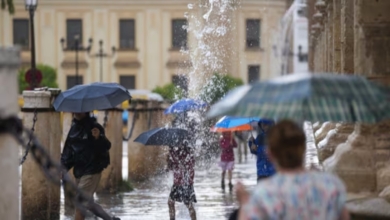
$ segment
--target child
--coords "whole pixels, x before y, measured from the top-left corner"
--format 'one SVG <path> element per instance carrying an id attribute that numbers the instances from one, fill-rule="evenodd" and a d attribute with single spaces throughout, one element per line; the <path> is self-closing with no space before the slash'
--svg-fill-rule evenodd
<path id="1" fill-rule="evenodd" d="M 225 181 L 225 174 L 227 170 L 228 172 L 229 186 L 229 191 L 232 192 L 232 190 L 233 186 L 231 182 L 232 178 L 232 173 L 234 166 L 234 153 L 233 148 L 237 147 L 237 144 L 234 139 L 231 133 L 232 132 L 223 132 L 222 134 L 222 138 L 220 141 L 220 146 L 222 150 L 221 157 L 220 165 L 222 169 L 222 179 L 221 184 L 222 190 L 225 190 L 225 184 L 224 179 Z"/>
<path id="2" fill-rule="evenodd" d="M 174 182 L 170 193 L 168 202 L 169 210 L 170 220 L 175 220 L 175 202 L 183 202 L 187 207 L 189 211 L 192 220 L 196 220 L 196 213 L 194 208 L 193 203 L 196 203 L 196 198 L 193 185 L 194 181 L 194 171 L 195 159 L 190 147 L 186 146 L 179 147 L 170 147 L 168 156 L 167 161 L 168 165 L 168 169 L 173 171 L 174 178 Z"/>

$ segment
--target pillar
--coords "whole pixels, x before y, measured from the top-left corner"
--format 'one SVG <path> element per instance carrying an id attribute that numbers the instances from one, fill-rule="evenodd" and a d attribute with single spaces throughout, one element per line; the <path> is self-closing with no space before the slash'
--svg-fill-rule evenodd
<path id="1" fill-rule="evenodd" d="M 18 165 L 19 157 L 19 147 L 12 135 L 0 133 L 0 174 L 1 172 L 0 185 L 2 189 L 0 192 L 0 215 L 2 219 L 19 219 L 19 163 Z M 19 110 L 18 101 L 18 84 L 17 80 L 18 76 L 18 70 L 20 63 L 20 53 L 18 48 L 0 48 L 0 84 L 1 82 L 0 91 L 0 117 L 5 118 L 11 116 L 17 116 Z"/>
<path id="2" fill-rule="evenodd" d="M 327 43 L 326 48 L 327 46 L 327 60 L 326 71 L 329 72 L 333 72 L 334 51 L 333 38 L 333 25 L 334 27 L 333 18 L 333 2 L 332 2 L 328 0 L 328 4 L 327 13 L 328 13 L 326 21 L 327 23 L 327 40 L 326 38 Z"/>
<path id="3" fill-rule="evenodd" d="M 144 146 L 144 145 L 134 141 L 140 134 L 148 130 L 149 130 L 148 121 L 149 110 L 150 105 L 148 102 L 139 100 L 135 108 L 129 110 L 129 130 L 131 130 L 133 118 L 135 121 L 132 135 L 128 143 L 128 176 L 130 180 L 137 181 L 141 181 L 146 179 L 158 173 L 160 170 L 164 168 L 166 158 L 162 158 L 166 149 L 167 148 L 160 146 Z M 136 117 L 132 116 L 136 113 Z"/>
<path id="4" fill-rule="evenodd" d="M 73 114 L 69 112 L 62 112 L 62 126 L 63 130 L 62 135 L 62 147 L 61 151 L 62 153 L 63 146 L 65 143 L 69 130 L 70 130 L 73 118 Z M 67 194 L 64 195 L 65 210 L 65 214 L 66 216 L 75 214 L 74 213 L 74 207 L 73 202 L 69 199 Z M 74 180 L 76 180 L 75 179 L 73 175 L 73 169 L 74 168 L 70 169 L 68 173 L 70 177 Z"/>
<path id="5" fill-rule="evenodd" d="M 123 146 L 122 135 L 123 131 L 122 113 L 122 109 L 116 108 L 108 110 L 107 121 L 106 125 L 105 130 L 106 137 L 110 140 L 111 144 L 110 155 L 110 165 L 103 171 L 99 186 L 97 192 L 116 192 L 119 185 L 122 179 L 122 154 Z M 99 123 L 103 124 L 105 113 L 104 111 L 100 111 L 98 116 L 99 120 Z"/>
<path id="6" fill-rule="evenodd" d="M 340 37 L 341 27 L 341 17 L 340 19 L 341 11 L 341 5 L 340 0 L 333 0 L 332 4 L 333 4 L 333 54 L 333 63 L 332 72 L 337 73 L 341 73 L 340 59 L 341 53 L 341 41 Z"/>
<path id="7" fill-rule="evenodd" d="M 340 33 L 341 43 L 340 64 L 341 72 L 345 73 L 354 74 L 354 0 L 341 0 L 341 14 L 340 18 L 341 22 L 341 35 Z"/>
<path id="8" fill-rule="evenodd" d="M 60 199 L 60 186 L 52 184 L 44 175 L 39 165 L 35 162 L 30 153 L 22 167 L 22 219 L 41 220 L 48 219 L 59 219 Z M 51 157 L 54 161 L 60 161 L 62 130 L 60 120 L 60 113 L 55 111 L 51 106 L 52 94 L 48 91 L 23 91 L 24 103 L 24 126 L 30 128 L 33 126 L 34 110 L 37 109 L 37 120 L 35 124 L 35 129 L 34 134 L 49 153 Z"/>

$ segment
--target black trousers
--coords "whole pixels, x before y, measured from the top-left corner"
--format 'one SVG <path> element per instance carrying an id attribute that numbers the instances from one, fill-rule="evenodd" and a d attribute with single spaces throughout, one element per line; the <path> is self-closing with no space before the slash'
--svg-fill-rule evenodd
<path id="1" fill-rule="evenodd" d="M 233 211 L 230 215 L 228 220 L 238 220 L 239 214 L 239 210 L 241 209 L 237 209 Z"/>

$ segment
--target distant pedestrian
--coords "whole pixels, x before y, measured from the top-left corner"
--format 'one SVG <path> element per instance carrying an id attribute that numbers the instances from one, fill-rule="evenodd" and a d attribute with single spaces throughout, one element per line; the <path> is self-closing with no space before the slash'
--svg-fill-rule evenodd
<path id="1" fill-rule="evenodd" d="M 169 154 L 167 159 L 168 169 L 173 171 L 174 181 L 169 197 L 168 202 L 170 220 L 175 220 L 175 202 L 183 202 L 188 209 L 192 220 L 196 220 L 196 212 L 194 207 L 194 203 L 196 203 L 196 197 L 194 189 L 194 177 L 195 173 L 194 169 L 195 163 L 194 153 L 193 153 L 191 148 L 185 143 L 184 146 L 174 147 L 170 147 Z"/>
<path id="2" fill-rule="evenodd" d="M 276 171 L 273 164 L 272 163 L 269 159 L 266 153 L 266 146 L 265 142 L 267 133 L 269 128 L 273 125 L 273 121 L 264 119 L 263 119 L 258 122 L 258 134 L 256 138 L 251 137 L 248 143 L 249 148 L 251 153 L 257 156 L 257 181 L 259 181 L 270 176 L 274 175 Z"/>
<path id="3" fill-rule="evenodd" d="M 242 207 L 239 213 L 239 220 L 268 220 L 272 219 L 287 220 L 345 220 L 349 219 L 349 215 L 345 205 L 346 197 L 346 191 L 344 186 L 340 179 L 331 174 L 322 172 L 305 170 L 304 165 L 304 156 L 306 148 L 306 139 L 305 134 L 301 127 L 289 120 L 284 120 L 279 122 L 269 130 L 267 139 L 268 153 L 271 159 L 275 164 L 278 172 L 273 176 L 264 180 L 259 183 L 251 194 L 247 192 L 242 184 L 238 183 L 236 187 L 237 194 L 237 198 Z"/>
<path id="4" fill-rule="evenodd" d="M 88 198 L 87 209 L 97 216 L 105 220 L 120 220 L 119 218 L 111 216 L 103 210 L 101 206 L 94 202 L 93 196 L 99 184 L 102 171 L 110 164 L 109 153 L 109 149 L 112 147 L 110 141 L 106 138 L 103 127 L 97 123 L 95 118 L 91 117 L 88 112 L 86 113 L 74 113 L 74 118 L 61 155 L 61 163 L 64 169 L 64 172 L 68 172 L 72 168 L 78 186 Z M 75 216 L 75 220 L 84 220 L 85 217 L 80 210 L 76 209 Z"/>
<path id="5" fill-rule="evenodd" d="M 220 147 L 222 151 L 221 156 L 220 166 L 222 169 L 222 173 L 221 186 L 222 190 L 225 190 L 225 178 L 226 170 L 228 173 L 229 187 L 229 191 L 231 192 L 233 188 L 232 181 L 232 172 L 234 168 L 234 153 L 233 148 L 237 148 L 237 144 L 231 132 L 222 132 L 222 137 L 220 141 Z"/>

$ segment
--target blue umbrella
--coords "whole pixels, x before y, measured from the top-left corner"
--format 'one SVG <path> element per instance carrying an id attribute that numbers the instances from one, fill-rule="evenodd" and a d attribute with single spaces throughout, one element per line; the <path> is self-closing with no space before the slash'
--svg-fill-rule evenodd
<path id="1" fill-rule="evenodd" d="M 199 100 L 189 99 L 181 99 L 172 104 L 169 108 L 166 109 L 164 113 L 167 114 L 176 114 L 181 113 L 192 110 L 196 110 L 204 108 L 208 105 L 204 102 Z"/>
<path id="2" fill-rule="evenodd" d="M 240 126 L 245 124 L 249 124 L 252 122 L 257 121 L 255 122 L 260 121 L 260 118 L 258 117 L 237 117 L 229 116 L 225 116 L 219 120 L 214 127 L 217 128 L 230 128 Z"/>
<path id="3" fill-rule="evenodd" d="M 184 129 L 176 128 L 169 128 L 161 127 L 163 128 L 158 128 L 147 131 L 140 134 L 134 141 L 145 145 L 167 146 L 181 146 L 188 136 L 188 131 Z"/>
<path id="4" fill-rule="evenodd" d="M 95 110 L 103 110 L 113 108 L 120 104 L 124 101 L 131 99 L 131 97 L 127 89 L 120 85 L 116 83 L 91 83 L 93 84 L 81 85 L 77 85 L 66 91 L 61 93 L 55 100 L 53 105 L 56 111 L 73 112 L 89 112 Z"/>

